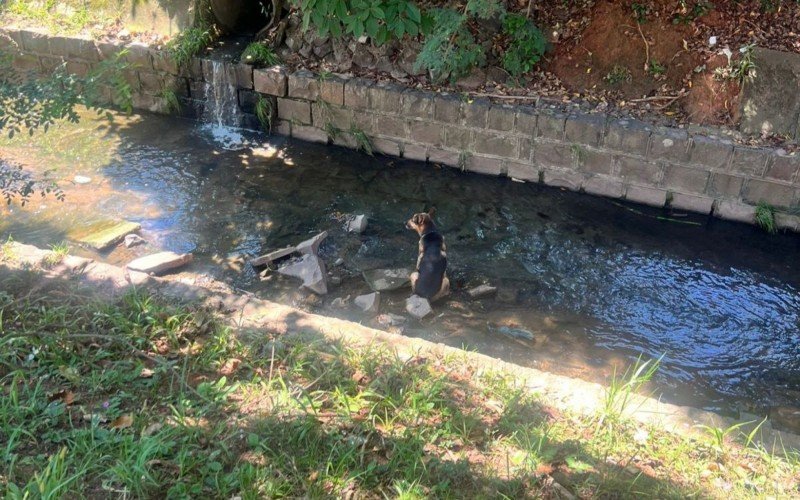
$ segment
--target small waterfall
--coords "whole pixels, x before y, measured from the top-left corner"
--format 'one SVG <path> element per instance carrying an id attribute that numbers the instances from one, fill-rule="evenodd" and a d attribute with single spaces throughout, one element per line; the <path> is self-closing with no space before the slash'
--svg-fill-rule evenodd
<path id="1" fill-rule="evenodd" d="M 210 59 L 203 61 L 206 79 L 206 101 L 204 106 L 202 120 L 207 124 L 205 128 L 209 130 L 215 139 L 228 149 L 235 149 L 244 145 L 245 140 L 238 128 L 241 124 L 241 113 L 238 102 L 235 66 L 227 61 Z"/>

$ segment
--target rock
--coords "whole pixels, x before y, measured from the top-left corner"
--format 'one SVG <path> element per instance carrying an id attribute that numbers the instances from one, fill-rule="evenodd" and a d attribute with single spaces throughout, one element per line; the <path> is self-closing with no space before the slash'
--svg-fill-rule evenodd
<path id="1" fill-rule="evenodd" d="M 76 184 L 80 184 L 81 185 L 90 183 L 92 179 L 90 177 L 79 175 L 75 175 L 74 179 L 73 180 Z"/>
<path id="2" fill-rule="evenodd" d="M 330 276 L 329 283 L 334 286 L 338 286 L 341 285 L 342 281 L 343 281 L 341 277 L 337 276 L 333 275 L 335 276 Z"/>
<path id="3" fill-rule="evenodd" d="M 527 330 L 521 328 L 513 327 L 502 325 L 498 326 L 489 324 L 489 329 L 494 332 L 500 333 L 509 337 L 533 341 L 535 337 L 533 333 Z"/>
<path id="4" fill-rule="evenodd" d="M 410 271 L 405 268 L 397 269 L 375 269 L 362 272 L 364 278 L 372 290 L 378 292 L 394 290 L 401 288 L 410 282 Z"/>
<path id="5" fill-rule="evenodd" d="M 480 68 L 476 68 L 467 76 L 457 80 L 455 83 L 456 87 L 462 90 L 473 91 L 478 89 L 486 83 L 486 72 Z"/>
<path id="6" fill-rule="evenodd" d="M 146 243 L 146 241 L 140 236 L 136 234 L 127 234 L 124 239 L 124 243 L 125 247 L 130 248 L 130 247 Z"/>
<path id="7" fill-rule="evenodd" d="M 353 52 L 352 63 L 357 66 L 363 69 L 373 69 L 375 66 L 375 58 L 373 54 L 362 44 L 358 44 Z"/>
<path id="8" fill-rule="evenodd" d="M 326 277 L 326 272 L 324 263 L 317 255 L 305 254 L 299 259 L 291 262 L 277 269 L 279 273 L 285 275 L 299 278 L 303 280 L 303 286 L 319 294 L 327 294 L 328 291 Z"/>
<path id="9" fill-rule="evenodd" d="M 486 284 L 482 284 L 467 291 L 468 294 L 471 298 L 476 299 L 487 297 L 493 295 L 497 292 L 497 288 Z"/>
<path id="10" fill-rule="evenodd" d="M 800 55 L 756 47 L 751 53 L 755 66 L 754 77 L 743 86 L 740 108 L 741 122 L 740 128 L 745 133 L 758 135 L 775 134 L 797 138 L 798 130 L 798 116 L 800 116 L 800 95 L 797 91 L 798 81 L 800 81 Z"/>
<path id="11" fill-rule="evenodd" d="M 354 304 L 364 311 L 364 312 L 376 314 L 378 312 L 380 305 L 380 292 L 374 292 L 369 294 L 357 296 L 354 300 Z"/>
<path id="12" fill-rule="evenodd" d="M 166 271 L 181 267 L 193 260 L 193 255 L 189 253 L 185 254 L 179 254 L 172 252 L 161 252 L 139 258 L 127 264 L 128 269 L 149 274 L 160 274 Z"/>
<path id="13" fill-rule="evenodd" d="M 85 245 L 97 250 L 102 250 L 118 243 L 123 240 L 125 236 L 141 229 L 140 224 L 127 221 L 113 220 L 108 220 L 93 224 L 86 228 L 70 233 L 69 238 L 77 242 Z"/>
<path id="14" fill-rule="evenodd" d="M 344 260 L 343 258 L 339 257 L 334 263 L 335 266 L 339 266 L 343 265 L 345 261 Z"/>
<path id="15" fill-rule="evenodd" d="M 398 326 L 404 324 L 407 320 L 405 317 L 391 313 L 386 313 L 380 315 L 376 317 L 376 321 L 380 324 L 384 326 Z"/>
<path id="16" fill-rule="evenodd" d="M 406 300 L 406 311 L 414 317 L 418 319 L 422 319 L 431 313 L 432 313 L 432 309 L 428 300 L 422 297 L 415 295 L 413 295 Z"/>
<path id="17" fill-rule="evenodd" d="M 780 407 L 775 407 L 770 410 L 769 418 L 773 421 L 773 425 L 777 424 L 778 427 L 795 432 L 800 431 L 800 407 L 789 407 L 784 406 Z"/>
<path id="18" fill-rule="evenodd" d="M 366 230 L 367 224 L 367 216 L 363 215 L 357 215 L 350 219 L 347 224 L 346 228 L 348 232 L 356 232 L 360 234 Z"/>
<path id="19" fill-rule="evenodd" d="M 506 71 L 501 68 L 494 66 L 487 69 L 486 77 L 488 81 L 503 84 L 508 81 L 509 75 Z"/>
<path id="20" fill-rule="evenodd" d="M 292 246 L 277 250 L 276 250 L 250 260 L 250 264 L 254 267 L 258 267 L 268 265 L 274 262 L 276 262 L 289 256 L 297 251 L 296 247 L 290 247 Z"/>
<path id="21" fill-rule="evenodd" d="M 331 302 L 331 306 L 338 308 L 345 308 L 349 302 L 350 298 L 349 294 L 348 296 L 344 297 L 345 298 L 339 297 L 335 299 Z"/>
<path id="22" fill-rule="evenodd" d="M 513 288 L 499 288 L 497 292 L 497 301 L 505 303 L 517 303 L 518 299 L 519 291 Z"/>
<path id="23" fill-rule="evenodd" d="M 295 247 L 297 251 L 302 254 L 312 255 L 316 256 L 318 254 L 318 250 L 321 243 L 328 235 L 328 231 L 324 231 L 309 239 L 302 242 Z"/>

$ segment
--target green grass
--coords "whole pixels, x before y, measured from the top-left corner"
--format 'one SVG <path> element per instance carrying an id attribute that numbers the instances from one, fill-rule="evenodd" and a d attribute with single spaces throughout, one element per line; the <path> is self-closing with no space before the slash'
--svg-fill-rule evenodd
<path id="1" fill-rule="evenodd" d="M 52 31 L 68 34 L 73 34 L 104 20 L 109 20 L 98 17 L 97 3 L 103 6 L 108 2 L 101 1 L 65 2 L 58 2 L 54 0 L 37 1 L 27 0 L 11 0 L 4 6 L 0 6 L 0 13 L 15 18 L 33 22 Z"/>
<path id="2" fill-rule="evenodd" d="M 626 67 L 619 65 L 615 65 L 609 73 L 603 78 L 608 84 L 612 85 L 616 85 L 625 82 L 630 82 L 632 77 L 630 70 Z"/>
<path id="3" fill-rule="evenodd" d="M 240 62 L 258 67 L 264 67 L 277 65 L 280 61 L 277 55 L 273 52 L 271 48 L 258 42 L 251 43 L 245 48 L 240 57 Z"/>
<path id="4" fill-rule="evenodd" d="M 189 28 L 184 30 L 177 36 L 169 41 L 166 47 L 167 54 L 180 66 L 185 66 L 191 62 L 192 58 L 199 54 L 213 42 L 214 37 L 211 28 L 201 26 Z"/>
<path id="5" fill-rule="evenodd" d="M 258 99 L 255 106 L 255 114 L 264 131 L 271 134 L 273 121 L 275 112 L 273 102 L 270 98 L 266 98 L 262 95 L 258 93 Z"/>
<path id="6" fill-rule="evenodd" d="M 61 262 L 65 256 L 69 255 L 70 247 L 66 241 L 62 241 L 58 243 L 51 245 L 51 251 L 45 259 L 45 265 L 53 266 Z"/>
<path id="7" fill-rule="evenodd" d="M 756 225 L 763 229 L 765 231 L 770 234 L 777 234 L 777 226 L 775 220 L 775 207 L 761 200 L 756 207 L 755 212 L 755 219 Z"/>
<path id="8" fill-rule="evenodd" d="M 556 496 L 554 481 L 579 497 L 726 498 L 784 497 L 797 494 L 800 460 L 795 453 L 762 449 L 728 431 L 725 454 L 715 453 L 716 440 L 683 437 L 632 422 L 615 413 L 614 425 L 597 426 L 597 417 L 573 415 L 559 410 L 522 387 L 511 373 L 476 368 L 464 354 L 401 356 L 378 346 L 356 348 L 307 335 L 272 336 L 267 332 L 234 332 L 204 309 L 169 305 L 138 291 L 110 303 L 98 303 L 66 282 L 30 295 L 24 284 L 4 282 L 0 299 L 0 488 L 11 498 L 101 497 L 162 498 L 362 497 L 367 498 L 535 498 Z M 608 397 L 616 410 L 657 366 L 653 363 L 639 363 Z"/>

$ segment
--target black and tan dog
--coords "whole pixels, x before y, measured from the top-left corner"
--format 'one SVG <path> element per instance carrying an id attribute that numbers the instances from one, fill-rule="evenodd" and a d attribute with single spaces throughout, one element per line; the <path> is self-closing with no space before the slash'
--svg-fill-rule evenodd
<path id="1" fill-rule="evenodd" d="M 413 293 L 431 301 L 435 301 L 447 295 L 450 287 L 449 281 L 445 274 L 447 265 L 446 248 L 444 238 L 437 230 L 432 218 L 436 209 L 432 209 L 427 213 L 417 213 L 406 223 L 406 227 L 415 231 L 419 234 L 419 254 L 417 262 L 416 271 L 410 275 Z"/>

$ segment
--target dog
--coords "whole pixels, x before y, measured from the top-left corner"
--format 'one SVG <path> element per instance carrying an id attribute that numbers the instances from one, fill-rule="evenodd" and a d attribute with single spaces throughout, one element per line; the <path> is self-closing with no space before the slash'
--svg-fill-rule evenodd
<path id="1" fill-rule="evenodd" d="M 413 293 L 432 302 L 446 296 L 450 290 L 450 283 L 445 274 L 447 266 L 446 245 L 443 237 L 437 230 L 432 218 L 435 212 L 434 207 L 426 213 L 415 213 L 406 224 L 406 228 L 416 231 L 419 236 L 419 253 L 415 272 L 412 273 L 410 277 Z"/>

